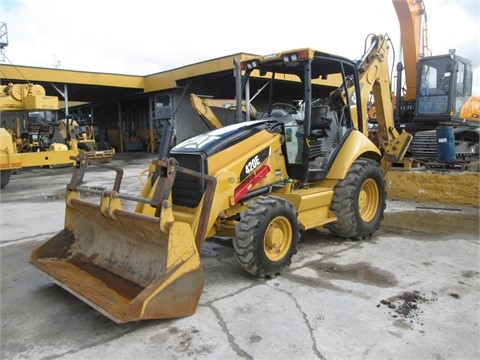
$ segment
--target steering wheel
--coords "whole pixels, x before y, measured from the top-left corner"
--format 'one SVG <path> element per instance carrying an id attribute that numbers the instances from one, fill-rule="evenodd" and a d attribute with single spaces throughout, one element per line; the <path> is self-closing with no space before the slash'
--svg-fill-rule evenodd
<path id="1" fill-rule="evenodd" d="M 295 114 L 299 111 L 298 110 L 294 105 L 286 103 L 282 103 L 278 102 L 280 103 L 274 103 L 272 106 L 272 110 L 276 108 L 285 110 L 290 114 Z"/>

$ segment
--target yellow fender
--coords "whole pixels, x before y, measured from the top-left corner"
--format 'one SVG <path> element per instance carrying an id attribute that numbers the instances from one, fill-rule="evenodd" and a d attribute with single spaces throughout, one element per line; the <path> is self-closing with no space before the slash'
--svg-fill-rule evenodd
<path id="1" fill-rule="evenodd" d="M 351 166 L 356 159 L 360 157 L 363 157 L 376 160 L 381 158 L 381 152 L 375 144 L 359 131 L 353 130 L 347 136 L 349 137 L 342 144 L 341 148 L 338 153 L 334 162 L 327 175 L 327 179 L 344 179 Z"/>

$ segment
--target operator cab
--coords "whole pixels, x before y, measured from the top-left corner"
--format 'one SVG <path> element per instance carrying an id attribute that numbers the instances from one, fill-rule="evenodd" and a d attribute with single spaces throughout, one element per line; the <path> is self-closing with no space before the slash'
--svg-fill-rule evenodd
<path id="1" fill-rule="evenodd" d="M 468 60 L 452 53 L 451 54 L 421 58 L 418 62 L 418 97 L 415 120 L 420 122 L 425 121 L 447 121 L 459 119 L 460 111 L 463 105 L 472 93 L 472 82 L 473 78 L 472 65 Z"/>
<path id="2" fill-rule="evenodd" d="M 245 71 L 242 80 L 242 94 L 246 94 L 244 101 L 251 103 L 248 94 L 258 92 L 253 105 L 258 109 L 262 119 L 275 120 L 281 124 L 288 172 L 290 177 L 307 181 L 325 178 L 337 155 L 347 133 L 360 125 L 359 131 L 363 131 L 359 121 L 361 108 L 356 99 L 360 99 L 356 64 L 347 59 L 308 49 L 303 49 L 279 54 L 274 54 L 263 57 L 264 62 L 255 59 L 243 62 L 240 67 Z M 265 88 L 268 81 L 268 94 L 258 94 L 259 89 Z"/>

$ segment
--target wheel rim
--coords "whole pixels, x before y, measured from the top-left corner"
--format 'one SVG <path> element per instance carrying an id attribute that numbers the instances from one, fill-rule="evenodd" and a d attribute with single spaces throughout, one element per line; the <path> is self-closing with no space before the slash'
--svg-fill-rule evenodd
<path id="1" fill-rule="evenodd" d="M 264 251 L 267 258 L 271 261 L 278 261 L 282 259 L 287 253 L 291 246 L 292 240 L 292 233 L 293 235 L 292 227 L 289 221 L 286 217 L 277 217 L 272 220 L 267 228 L 264 239 Z"/>
<path id="2" fill-rule="evenodd" d="M 364 222 L 368 222 L 373 220 L 376 214 L 378 209 L 379 197 L 379 192 L 377 184 L 373 179 L 367 179 L 362 185 L 359 193 L 358 202 L 358 208 L 360 216 Z"/>

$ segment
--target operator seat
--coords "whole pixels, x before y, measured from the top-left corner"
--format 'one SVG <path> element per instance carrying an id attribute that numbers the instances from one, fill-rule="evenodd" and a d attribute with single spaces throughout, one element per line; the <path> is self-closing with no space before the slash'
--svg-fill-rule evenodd
<path id="1" fill-rule="evenodd" d="M 329 107 L 325 105 L 320 106 L 311 108 L 311 127 L 310 132 L 311 138 L 316 139 L 323 138 L 328 136 L 327 132 L 330 128 L 332 122 L 332 118 L 327 116 L 329 116 Z"/>
<path id="2" fill-rule="evenodd" d="M 311 167 L 319 170 L 323 159 L 331 148 L 332 139 L 329 135 L 331 131 L 331 127 L 335 120 L 336 113 L 330 109 L 330 105 L 321 105 L 319 106 L 315 106 L 311 108 L 310 136 L 309 157 Z M 305 130 L 303 125 L 301 125 L 296 133 L 298 143 L 302 143 L 304 136 Z M 298 152 L 296 162 L 301 163 L 301 153 Z M 316 161 L 316 165 L 312 163 Z"/>
<path id="3" fill-rule="evenodd" d="M 311 140 L 310 145 L 309 159 L 314 159 L 320 156 L 325 152 L 324 145 L 324 141 L 328 136 L 328 131 L 330 130 L 330 126 L 332 122 L 331 112 L 328 106 L 322 105 L 320 106 L 316 106 L 311 109 L 310 139 Z"/>

